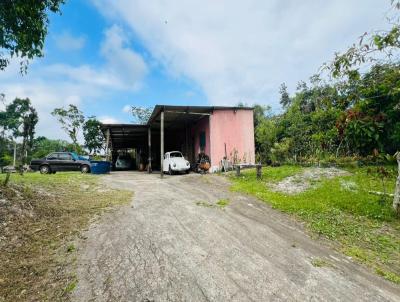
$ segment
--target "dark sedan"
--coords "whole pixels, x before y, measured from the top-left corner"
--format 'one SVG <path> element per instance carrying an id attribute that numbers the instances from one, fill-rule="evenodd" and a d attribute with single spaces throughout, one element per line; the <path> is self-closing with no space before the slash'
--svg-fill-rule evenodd
<path id="1" fill-rule="evenodd" d="M 40 171 L 40 173 L 45 174 L 54 173 L 58 171 L 80 171 L 83 173 L 90 173 L 90 162 L 86 160 L 81 160 L 75 153 L 69 152 L 55 152 L 48 155 L 42 159 L 36 159 L 32 160 L 30 164 L 30 168 L 34 171 Z"/>

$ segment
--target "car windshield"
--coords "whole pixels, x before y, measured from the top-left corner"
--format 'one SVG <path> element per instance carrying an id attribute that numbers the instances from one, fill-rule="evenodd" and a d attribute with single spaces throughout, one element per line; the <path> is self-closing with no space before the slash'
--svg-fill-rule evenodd
<path id="1" fill-rule="evenodd" d="M 179 152 L 174 152 L 170 153 L 170 156 L 171 158 L 176 157 L 183 157 L 181 153 Z"/>

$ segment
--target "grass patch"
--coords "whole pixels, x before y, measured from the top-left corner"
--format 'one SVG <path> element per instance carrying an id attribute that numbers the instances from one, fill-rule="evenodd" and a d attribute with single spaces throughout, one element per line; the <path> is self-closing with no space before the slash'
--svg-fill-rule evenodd
<path id="1" fill-rule="evenodd" d="M 78 279 L 76 277 L 65 287 L 64 292 L 64 293 L 68 294 L 72 292 L 76 287 L 78 283 Z"/>
<path id="2" fill-rule="evenodd" d="M 278 167 L 262 167 L 262 178 L 264 182 L 275 182 L 280 181 L 289 176 L 302 172 L 304 168 L 300 166 L 290 165 L 286 165 Z M 241 178 L 245 180 L 252 180 L 257 181 L 255 169 L 245 169 L 241 171 Z"/>
<path id="3" fill-rule="evenodd" d="M 99 176 L 76 173 L 58 173 L 54 175 L 42 175 L 38 173 L 28 173 L 21 176 L 13 173 L 8 187 L 0 186 L 0 296 L 6 301 L 67 301 L 69 293 L 76 287 L 77 279 L 73 272 L 73 268 L 76 257 L 76 248 L 73 241 L 95 216 L 113 207 L 130 201 L 132 193 L 124 191 L 106 189 L 99 181 Z M 0 175 L 1 184 L 6 175 Z"/>
<path id="4" fill-rule="evenodd" d="M 333 265 L 327 261 L 323 259 L 319 258 L 314 258 L 316 259 L 312 259 L 311 264 L 315 267 L 333 267 Z"/>
<path id="5" fill-rule="evenodd" d="M 347 255 L 366 265 L 387 279 L 400 284 L 400 220 L 393 212 L 391 206 L 391 198 L 381 203 L 381 197 L 369 194 L 368 191 L 382 191 L 382 183 L 378 176 L 368 173 L 368 167 L 362 168 L 352 168 L 348 170 L 353 174 L 329 179 L 322 179 L 317 186 L 297 195 L 291 195 L 275 192 L 269 189 L 270 184 L 301 171 L 301 167 L 284 166 L 280 167 L 269 167 L 263 170 L 263 181 L 257 181 L 255 170 L 248 170 L 239 178 L 232 176 L 233 185 L 231 190 L 243 192 L 253 195 L 270 204 L 275 208 L 294 215 L 301 220 L 306 222 L 309 229 L 316 235 L 325 237 L 338 243 L 338 249 Z M 388 192 L 394 192 L 395 176 L 386 181 Z M 396 167 L 387 167 L 393 171 Z"/>
<path id="6" fill-rule="evenodd" d="M 227 199 L 220 199 L 214 204 L 208 202 L 202 201 L 200 201 L 196 202 L 196 205 L 199 206 L 213 208 L 217 207 L 222 208 L 223 208 L 228 205 L 229 205 L 230 201 Z"/>
<path id="7" fill-rule="evenodd" d="M 197 207 L 198 206 L 208 207 L 212 207 L 214 206 L 210 203 L 202 201 L 200 201 L 196 202 Z"/>
<path id="8" fill-rule="evenodd" d="M 223 208 L 228 205 L 229 205 L 230 201 L 227 199 L 221 199 L 219 200 L 218 200 L 216 204 L 221 208 Z"/>

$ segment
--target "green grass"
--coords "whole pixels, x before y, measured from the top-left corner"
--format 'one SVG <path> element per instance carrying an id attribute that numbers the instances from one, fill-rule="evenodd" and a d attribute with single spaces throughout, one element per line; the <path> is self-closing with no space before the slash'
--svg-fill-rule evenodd
<path id="1" fill-rule="evenodd" d="M 227 199 L 222 199 L 218 200 L 216 204 L 221 208 L 223 208 L 227 206 L 228 204 L 229 206 L 230 201 Z"/>
<path id="2" fill-rule="evenodd" d="M 207 202 L 201 201 L 200 201 L 196 202 L 197 207 L 198 206 L 209 207 L 213 207 L 213 204 Z"/>
<path id="3" fill-rule="evenodd" d="M 316 258 L 312 260 L 311 263 L 314 267 L 333 267 L 333 265 L 329 262 L 323 259 L 320 258 Z"/>
<path id="4" fill-rule="evenodd" d="M 262 177 L 263 181 L 270 181 L 274 182 L 282 180 L 287 177 L 293 175 L 297 173 L 299 173 L 304 170 L 304 168 L 299 166 L 289 165 L 284 165 L 286 166 L 276 167 L 263 167 L 262 170 Z M 257 180 L 256 176 L 255 169 L 245 169 L 241 171 L 242 178 L 248 180 L 252 180 L 256 181 Z"/>
<path id="5" fill-rule="evenodd" d="M 218 207 L 222 209 L 228 205 L 229 205 L 230 201 L 227 199 L 219 199 L 215 204 L 203 201 L 199 201 L 195 203 L 197 204 L 195 205 L 205 207 L 214 208 Z"/>
<path id="6" fill-rule="evenodd" d="M 391 209 L 391 201 L 390 197 L 382 204 L 381 197 L 369 194 L 368 191 L 383 191 L 382 184 L 379 177 L 367 173 L 368 168 L 350 168 L 352 175 L 322 180 L 314 187 L 302 193 L 294 195 L 287 195 L 270 190 L 269 185 L 291 175 L 300 172 L 303 168 L 292 166 L 273 167 L 263 168 L 263 181 L 257 181 L 255 170 L 245 171 L 241 177 L 231 177 L 233 183 L 232 190 L 244 192 L 253 195 L 270 204 L 275 208 L 295 216 L 306 223 L 309 229 L 315 234 L 337 242 L 339 250 L 371 268 L 387 279 L 400 284 L 400 220 Z M 393 192 L 395 183 L 394 172 L 392 178 L 386 180 L 388 192 Z"/>
<path id="7" fill-rule="evenodd" d="M 0 297 L 4 297 L 5 301 L 68 301 L 68 295 L 75 287 L 78 281 L 73 271 L 76 257 L 76 248 L 73 242 L 95 217 L 104 212 L 110 210 L 115 206 L 127 203 L 131 200 L 132 192 L 108 189 L 99 180 L 99 176 L 71 172 L 73 173 L 59 173 L 51 175 L 42 175 L 38 173 L 12 174 L 8 187 L 0 186 L 0 200 L 6 200 L 0 203 L 0 222 L 8 227 L 0 230 L 5 239 L 0 256 Z M 0 184 L 2 184 L 6 175 L 0 173 Z"/>
<path id="8" fill-rule="evenodd" d="M 68 294 L 72 292 L 73 292 L 73 291 L 76 287 L 78 283 L 78 281 L 76 277 L 65 287 L 64 292 L 64 293 Z"/>

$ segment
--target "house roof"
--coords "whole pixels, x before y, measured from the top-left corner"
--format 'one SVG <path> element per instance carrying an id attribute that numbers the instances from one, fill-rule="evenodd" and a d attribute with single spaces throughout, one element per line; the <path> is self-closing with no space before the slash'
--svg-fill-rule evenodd
<path id="1" fill-rule="evenodd" d="M 160 114 L 163 110 L 165 112 L 164 117 L 164 128 L 178 128 L 185 125 L 185 123 L 192 124 L 199 120 L 203 117 L 212 114 L 213 111 L 218 110 L 253 110 L 253 107 L 245 107 L 209 106 L 186 106 L 164 105 L 156 105 L 147 123 L 147 124 L 153 128 L 160 128 Z"/>
<path id="2" fill-rule="evenodd" d="M 107 130 L 111 131 L 110 132 L 110 138 L 112 146 L 117 149 L 132 148 L 147 144 L 147 134 L 148 125 L 126 124 L 101 124 L 101 129 L 105 137 L 107 137 Z"/>

